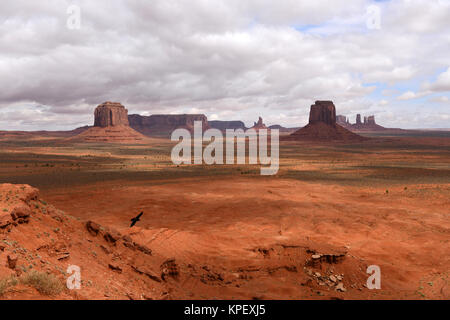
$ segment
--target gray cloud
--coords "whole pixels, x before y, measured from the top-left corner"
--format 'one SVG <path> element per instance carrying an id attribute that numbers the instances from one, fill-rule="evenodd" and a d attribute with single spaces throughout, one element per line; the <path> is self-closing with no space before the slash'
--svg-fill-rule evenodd
<path id="1" fill-rule="evenodd" d="M 0 3 L 0 128 L 59 129 L 91 123 L 93 107 L 106 100 L 121 101 L 131 112 L 168 113 L 193 111 L 224 119 L 241 118 L 250 124 L 259 114 L 271 121 L 293 126 L 303 125 L 310 105 L 315 99 L 334 99 L 339 110 L 351 114 L 380 108 L 379 100 L 387 98 L 376 94 L 377 85 L 383 84 L 385 92 L 398 90 L 395 85 L 413 85 L 449 66 L 448 49 L 449 35 L 444 31 L 450 28 L 450 8 L 447 2 L 414 0 L 374 3 L 381 8 L 381 30 L 371 30 L 366 27 L 366 8 L 373 2 L 368 0 L 338 1 L 308 1 L 288 0 L 275 2 L 266 0 L 242 1 L 187 1 L 157 0 L 149 2 L 135 0 L 86 1 L 33 1 L 18 0 Z M 404 112 L 406 106 L 390 96 L 382 108 L 400 119 L 398 125 L 411 124 Z M 72 3 L 81 7 L 81 29 L 71 31 L 66 27 L 67 9 Z M 443 79 L 432 83 L 432 90 L 441 92 L 449 89 Z M 421 113 L 442 112 L 442 103 L 440 109 L 423 107 Z M 438 116 L 435 126 L 442 126 Z M 419 89 L 413 87 L 400 93 Z"/>

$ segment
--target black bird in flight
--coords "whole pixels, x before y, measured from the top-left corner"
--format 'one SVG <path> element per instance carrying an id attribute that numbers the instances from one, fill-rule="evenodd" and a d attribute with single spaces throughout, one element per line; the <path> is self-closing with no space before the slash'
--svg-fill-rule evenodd
<path id="1" fill-rule="evenodd" d="M 130 220 L 133 222 L 131 223 L 130 228 L 134 226 L 139 220 L 140 222 L 140 218 L 143 214 L 143 212 L 140 213 L 140 214 Z"/>

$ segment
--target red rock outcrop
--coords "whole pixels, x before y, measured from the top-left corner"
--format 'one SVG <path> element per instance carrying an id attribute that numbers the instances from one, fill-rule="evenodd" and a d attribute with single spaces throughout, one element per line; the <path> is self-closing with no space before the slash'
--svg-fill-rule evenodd
<path id="1" fill-rule="evenodd" d="M 315 123 L 322 122 L 329 125 L 333 125 L 336 124 L 336 110 L 334 105 L 332 101 L 316 101 L 314 105 L 312 105 L 310 111 L 309 124 L 313 124 Z"/>
<path id="2" fill-rule="evenodd" d="M 343 115 L 337 115 L 336 118 L 336 122 L 339 124 L 345 124 L 347 121 L 347 117 Z"/>
<path id="3" fill-rule="evenodd" d="M 372 125 L 376 124 L 375 121 L 375 117 L 373 114 L 372 116 L 368 116 L 367 119 L 367 123 L 368 125 Z"/>
<path id="4" fill-rule="evenodd" d="M 385 130 L 387 129 L 382 126 L 376 124 L 374 115 L 368 116 L 364 116 L 364 120 L 365 121 L 361 122 L 361 116 L 359 113 L 356 118 L 356 123 L 354 124 L 348 124 L 348 126 L 344 126 L 347 128 L 352 131 L 378 131 Z"/>
<path id="5" fill-rule="evenodd" d="M 116 126 L 120 125 L 129 126 L 128 117 L 128 110 L 124 106 L 117 102 L 108 102 L 101 103 L 95 110 L 94 117 L 95 115 L 94 126 L 97 127 L 101 127 Z"/>
<path id="6" fill-rule="evenodd" d="M 336 123 L 341 126 L 347 129 L 350 129 L 351 127 L 351 125 L 348 118 L 344 115 L 337 115 L 336 118 Z"/>
<path id="7" fill-rule="evenodd" d="M 210 128 L 206 115 L 200 114 L 180 114 L 176 115 L 164 114 L 159 114 L 148 116 L 134 114 L 128 116 L 130 126 L 137 131 L 148 136 L 170 136 L 174 129 L 183 128 L 193 132 L 194 128 L 194 121 L 201 121 L 203 131 L 204 131 Z"/>
<path id="8" fill-rule="evenodd" d="M 254 126 L 249 129 L 255 129 L 257 131 L 261 129 L 268 129 L 267 126 L 263 123 L 263 119 L 260 117 L 259 116 L 258 122 L 254 122 Z"/>
<path id="9" fill-rule="evenodd" d="M 82 131 L 81 133 L 69 139 L 70 140 L 90 142 L 110 142 L 127 143 L 144 142 L 145 138 L 144 136 L 130 127 L 128 119 L 128 111 L 124 106 L 119 103 L 110 102 L 106 102 L 96 107 L 94 114 L 94 126 Z"/>
<path id="10" fill-rule="evenodd" d="M 360 141 L 366 139 L 336 124 L 336 110 L 332 101 L 316 101 L 314 105 L 312 105 L 310 111 L 309 124 L 286 137 L 282 140 L 302 140 L 325 141 L 334 141 L 338 140 L 347 141 Z"/>
<path id="11" fill-rule="evenodd" d="M 153 253 L 149 247 L 144 236 L 129 232 L 127 227 L 116 229 L 90 221 L 86 222 L 70 216 L 40 198 L 38 190 L 28 185 L 0 184 L 0 255 L 0 279 L 2 283 L 0 299 L 24 300 L 33 299 L 114 299 L 161 299 L 166 295 L 168 288 L 161 278 L 160 266 L 168 257 Z M 70 265 L 79 266 L 82 276 L 81 290 L 70 290 L 66 285 L 72 273 L 67 270 Z M 30 275 L 37 275 L 49 283 L 48 290 L 43 290 L 40 283 L 25 281 Z M 135 271 L 136 266 L 145 266 L 145 275 Z M 114 279 L 115 289 L 110 291 L 109 279 Z"/>

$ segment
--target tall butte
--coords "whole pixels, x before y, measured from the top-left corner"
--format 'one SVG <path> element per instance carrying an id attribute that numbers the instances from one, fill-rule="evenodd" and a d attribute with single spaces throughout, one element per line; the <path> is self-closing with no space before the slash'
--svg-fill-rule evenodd
<path id="1" fill-rule="evenodd" d="M 141 142 L 146 139 L 144 136 L 129 126 L 128 115 L 128 110 L 121 104 L 117 102 L 110 102 L 108 101 L 98 105 L 94 112 L 94 126 L 74 137 L 72 139 L 90 142 L 96 142 L 100 141 L 107 142 L 113 142 L 126 143 Z"/>
<path id="2" fill-rule="evenodd" d="M 95 110 L 94 115 L 94 127 L 101 127 L 116 126 L 120 125 L 129 126 L 128 117 L 128 110 L 124 106 L 117 102 L 109 102 L 109 101 L 99 105 Z"/>
<path id="3" fill-rule="evenodd" d="M 349 140 L 354 141 L 360 141 L 366 139 L 336 124 L 336 108 L 332 101 L 317 101 L 311 106 L 308 125 L 296 131 L 283 139 L 292 141 L 299 140 L 322 141 L 336 141 L 340 140 L 347 141 Z"/>

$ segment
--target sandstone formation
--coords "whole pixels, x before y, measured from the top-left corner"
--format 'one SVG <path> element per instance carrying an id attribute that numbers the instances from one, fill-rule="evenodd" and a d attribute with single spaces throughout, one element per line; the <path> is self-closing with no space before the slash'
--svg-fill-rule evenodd
<path id="1" fill-rule="evenodd" d="M 263 119 L 260 117 L 259 116 L 258 122 L 254 122 L 254 126 L 249 129 L 256 129 L 254 130 L 259 131 L 261 129 L 268 129 L 266 125 L 263 123 Z"/>
<path id="2" fill-rule="evenodd" d="M 383 127 L 377 124 L 376 125 L 375 117 L 374 115 L 368 116 L 364 116 L 363 121 L 362 123 L 361 120 L 361 116 L 359 113 L 356 117 L 356 123 L 352 124 L 350 123 L 348 118 L 346 116 L 340 115 L 337 116 L 337 124 L 343 127 L 352 131 L 376 131 L 385 130 L 387 129 Z"/>
<path id="3" fill-rule="evenodd" d="M 367 122 L 365 122 L 366 124 L 371 125 L 376 124 L 375 121 L 375 117 L 373 114 L 372 116 L 368 116 L 367 118 Z"/>
<path id="4" fill-rule="evenodd" d="M 229 129 L 235 130 L 236 129 L 241 129 L 245 131 L 247 129 L 243 121 L 225 121 L 215 120 L 213 121 L 208 121 L 209 126 L 212 128 L 218 129 L 222 131 L 226 131 L 224 130 Z"/>
<path id="5" fill-rule="evenodd" d="M 336 110 L 334 105 L 332 101 L 316 101 L 314 105 L 311 106 L 309 120 L 309 124 L 314 124 L 320 122 L 324 123 L 328 125 L 334 125 L 336 122 Z"/>
<path id="6" fill-rule="evenodd" d="M 344 115 L 337 115 L 336 118 L 336 123 L 341 126 L 347 129 L 349 129 L 351 128 L 351 124 L 350 123 L 349 118 L 348 118 Z"/>
<path id="7" fill-rule="evenodd" d="M 286 140 L 302 140 L 325 141 L 333 141 L 337 140 L 350 141 L 360 141 L 365 139 L 336 124 L 336 109 L 332 101 L 316 101 L 314 105 L 312 105 L 310 111 L 309 124 L 284 138 Z"/>
<path id="8" fill-rule="evenodd" d="M 38 190 L 28 185 L 0 184 L 0 205 L 2 209 L 0 215 L 0 299 L 7 299 L 65 299 L 69 300 L 78 299 L 137 299 L 164 299 L 168 290 L 162 278 L 172 277 L 159 272 L 167 258 L 153 253 L 146 243 L 145 236 L 133 234 L 125 227 L 120 230 L 93 222 L 73 218 L 40 198 Z M 69 265 L 75 265 L 81 267 L 83 283 L 81 285 L 82 290 L 68 290 L 65 286 L 71 273 L 65 273 Z M 40 281 L 23 281 L 31 275 L 38 276 Z M 114 279 L 114 290 L 110 289 L 110 279 Z M 94 283 L 91 287 L 87 283 Z M 12 279 L 17 281 L 6 281 Z"/>
<path id="9" fill-rule="evenodd" d="M 128 117 L 128 110 L 124 106 L 119 103 L 115 102 L 110 102 L 108 101 L 98 106 L 95 110 L 94 117 L 95 115 L 94 126 L 97 127 L 101 127 L 116 126 L 120 125 L 129 126 Z"/>
<path id="10" fill-rule="evenodd" d="M 337 115 L 336 118 L 336 122 L 339 124 L 343 124 L 347 122 L 347 117 L 343 115 Z"/>
<path id="11" fill-rule="evenodd" d="M 80 134 L 68 139 L 89 142 L 112 142 L 125 143 L 144 142 L 145 137 L 133 129 L 129 127 L 128 116 L 128 111 L 124 106 L 119 103 L 111 102 L 106 102 L 96 107 L 94 114 L 94 125 L 93 127 L 82 129 Z"/>
<path id="12" fill-rule="evenodd" d="M 183 128 L 193 132 L 194 128 L 194 121 L 202 121 L 202 128 L 204 131 L 210 128 L 206 115 L 200 114 L 179 114 L 175 115 L 167 114 L 158 114 L 149 116 L 145 116 L 134 114 L 127 116 L 131 127 L 137 131 L 147 136 L 158 136 L 169 137 L 174 130 L 179 128 Z"/>

